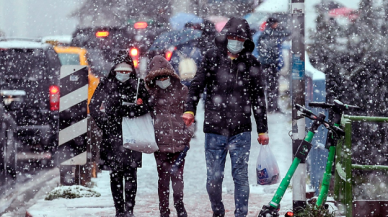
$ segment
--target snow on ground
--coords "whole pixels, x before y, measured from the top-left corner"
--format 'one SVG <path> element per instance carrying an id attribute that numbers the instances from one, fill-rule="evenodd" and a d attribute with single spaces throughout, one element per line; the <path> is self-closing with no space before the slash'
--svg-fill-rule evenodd
<path id="1" fill-rule="evenodd" d="M 185 185 L 184 194 L 185 192 L 184 201 L 188 214 L 192 217 L 212 216 L 210 204 L 206 190 L 206 172 L 204 148 L 203 118 L 204 118 L 202 101 L 198 106 L 197 122 L 198 126 L 195 138 L 191 141 L 191 148 L 187 154 L 184 175 Z M 109 181 L 109 172 L 105 171 L 98 174 L 98 178 L 93 179 L 94 185 L 93 189 L 100 193 L 102 197 L 92 198 L 62 199 L 57 199 L 52 201 L 38 200 L 35 205 L 27 209 L 33 217 L 54 216 L 60 217 L 71 216 L 114 216 L 115 212 L 111 195 Z M 135 213 L 136 217 L 150 217 L 159 215 L 158 205 L 157 184 L 158 179 L 155 160 L 153 154 L 143 154 L 143 167 L 138 170 L 138 188 L 136 200 Z M 280 170 L 280 175 L 282 178 L 287 171 L 291 163 L 291 140 L 287 133 L 291 130 L 291 119 L 290 115 L 275 114 L 270 114 L 268 119 L 269 127 L 270 146 L 278 162 Z M 257 135 L 255 126 L 252 132 L 252 145 L 249 163 L 249 180 L 251 189 L 249 204 L 249 217 L 256 217 L 264 204 L 268 204 L 277 188 L 279 184 L 261 186 L 256 184 L 256 162 L 260 147 L 257 141 Z M 234 216 L 234 200 L 233 191 L 234 187 L 231 175 L 231 167 L 229 156 L 226 163 L 225 176 L 223 187 L 223 198 L 226 210 L 226 217 Z M 281 203 L 281 208 L 280 213 L 283 214 L 292 208 L 292 194 L 288 189 Z M 170 207 L 172 212 L 171 217 L 177 216 L 172 201 L 172 195 L 170 195 Z"/>

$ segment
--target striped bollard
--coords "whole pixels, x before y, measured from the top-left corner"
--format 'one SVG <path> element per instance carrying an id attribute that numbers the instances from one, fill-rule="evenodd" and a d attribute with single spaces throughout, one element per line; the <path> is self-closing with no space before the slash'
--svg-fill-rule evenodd
<path id="1" fill-rule="evenodd" d="M 85 185 L 89 180 L 89 170 L 87 166 L 87 151 L 88 147 L 87 143 L 88 121 L 87 108 L 88 86 L 88 67 L 77 65 L 67 65 L 61 67 L 60 76 L 60 96 L 59 123 L 59 136 L 57 154 L 57 165 L 60 165 L 60 179 L 62 185 Z"/>

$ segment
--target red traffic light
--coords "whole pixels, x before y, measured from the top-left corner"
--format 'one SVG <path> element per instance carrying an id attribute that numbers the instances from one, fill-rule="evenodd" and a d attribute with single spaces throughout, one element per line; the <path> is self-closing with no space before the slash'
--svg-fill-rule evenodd
<path id="1" fill-rule="evenodd" d="M 130 55 L 133 57 L 138 56 L 139 53 L 137 48 L 131 48 L 130 51 Z"/>

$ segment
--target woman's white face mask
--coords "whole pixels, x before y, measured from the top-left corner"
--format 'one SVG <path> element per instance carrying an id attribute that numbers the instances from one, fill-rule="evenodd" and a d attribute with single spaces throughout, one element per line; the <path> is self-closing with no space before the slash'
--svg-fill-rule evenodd
<path id="1" fill-rule="evenodd" d="M 171 83 L 170 78 L 165 79 L 167 80 L 160 81 L 162 80 L 158 80 L 154 83 L 162 89 L 165 89 L 171 85 Z"/>
<path id="2" fill-rule="evenodd" d="M 244 47 L 243 44 L 244 46 L 244 41 L 235 40 L 231 39 L 228 39 L 227 49 L 233 54 L 237 54 L 242 51 Z"/>
<path id="3" fill-rule="evenodd" d="M 118 80 L 123 83 L 127 81 L 128 79 L 129 81 L 131 71 L 130 73 L 126 73 L 116 72 L 116 76 L 115 76 L 117 80 Z"/>

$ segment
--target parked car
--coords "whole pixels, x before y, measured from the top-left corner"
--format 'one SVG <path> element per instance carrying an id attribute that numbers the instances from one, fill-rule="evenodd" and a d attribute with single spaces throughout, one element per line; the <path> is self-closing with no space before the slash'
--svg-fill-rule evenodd
<path id="1" fill-rule="evenodd" d="M 0 39 L 0 87 L 2 102 L 6 112 L 13 117 L 17 125 L 17 129 L 14 133 L 14 137 L 22 144 L 17 147 L 18 153 L 17 160 L 28 160 L 35 159 L 44 162 L 51 162 L 53 154 L 58 143 L 58 124 L 59 102 L 60 98 L 59 91 L 59 74 L 61 65 L 57 54 L 53 49 L 52 45 L 33 40 L 9 39 Z"/>

